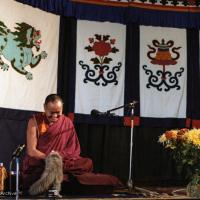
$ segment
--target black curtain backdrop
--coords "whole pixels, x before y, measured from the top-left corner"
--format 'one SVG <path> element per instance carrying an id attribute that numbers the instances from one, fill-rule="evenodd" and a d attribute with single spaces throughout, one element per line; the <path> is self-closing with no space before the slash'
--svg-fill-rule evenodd
<path id="1" fill-rule="evenodd" d="M 66 113 L 73 112 L 74 111 L 70 108 L 74 108 L 75 88 L 75 67 L 71 67 L 76 65 L 76 24 L 77 20 L 74 18 L 67 18 L 61 17 L 60 20 L 60 28 L 59 43 L 58 64 L 58 85 L 57 90 L 59 95 L 60 94 L 63 99 L 64 103 L 64 113 Z"/>
<path id="2" fill-rule="evenodd" d="M 2 162 L 5 166 L 8 171 L 9 169 L 9 164 L 11 160 L 12 156 L 12 154 L 17 147 L 18 145 L 27 143 L 26 142 L 26 131 L 28 120 L 34 112 L 30 111 L 25 111 L 12 109 L 0 108 L 0 162 Z M 13 170 L 15 170 L 15 163 L 13 160 Z"/>
<path id="3" fill-rule="evenodd" d="M 140 101 L 139 90 L 140 89 L 139 82 L 139 49 L 140 51 L 139 45 L 140 41 L 139 34 L 139 26 L 135 24 L 131 23 L 126 25 L 126 35 L 126 55 L 125 64 L 126 68 L 125 73 L 125 92 L 124 101 L 127 102 L 131 102 L 134 100 Z M 134 111 L 135 115 L 139 116 L 140 112 L 139 108 L 139 104 L 138 103 L 135 107 Z M 124 113 L 128 116 L 130 116 L 130 109 L 126 108 Z"/>
<path id="4" fill-rule="evenodd" d="M 118 176 L 125 184 L 128 179 L 129 173 L 130 132 L 130 127 L 125 127 L 121 125 L 105 125 L 81 123 L 75 123 L 75 127 L 80 141 L 83 156 L 87 156 L 93 159 L 95 172 L 100 172 L 112 174 Z M 163 132 L 170 128 L 155 128 L 135 127 L 134 130 L 133 144 L 132 177 L 134 183 L 145 185 L 165 185 L 172 184 L 177 185 L 184 184 L 184 176 L 177 173 L 174 162 L 169 152 L 163 149 L 162 145 L 158 143 L 158 138 Z M 75 81 L 76 45 L 76 19 L 61 17 L 60 30 L 59 60 L 58 79 L 58 93 L 64 98 L 64 110 L 65 114 L 74 111 L 70 108 L 74 107 L 74 91 Z M 127 37 L 133 42 L 139 39 L 136 33 L 134 38 L 133 35 L 134 30 L 139 31 L 138 26 L 129 24 L 127 27 L 128 32 Z M 138 63 L 138 53 L 135 52 L 134 56 L 135 60 L 134 62 L 128 57 L 126 57 L 126 63 L 130 65 L 134 68 Z M 136 85 L 131 91 L 136 91 L 130 94 L 131 99 L 134 98 L 139 97 L 138 91 L 139 85 Z M 137 73 L 137 69 L 132 69 L 128 68 L 132 74 Z M 131 88 L 133 85 L 126 82 L 127 87 Z M 135 45 L 139 45 L 138 41 Z M 139 113 L 139 109 L 137 109 L 137 113 Z M 135 75 L 135 78 L 140 78 Z"/>
<path id="5" fill-rule="evenodd" d="M 187 85 L 188 90 L 187 93 L 187 117 L 190 118 L 195 119 L 199 119 L 200 117 L 200 92 L 199 94 L 200 88 L 200 82 L 199 53 L 199 30 L 197 29 L 188 29 L 187 32 L 187 40 L 188 58 L 187 56 L 188 73 L 187 80 L 188 78 Z"/>
<path id="6" fill-rule="evenodd" d="M 129 168 L 130 136 L 130 128 L 126 127 L 103 125 L 75 124 L 75 125 L 80 142 L 82 151 L 82 155 L 92 158 L 94 164 L 94 168 L 95 172 L 100 172 L 112 174 L 117 176 L 125 183 L 127 182 L 129 173 Z M 160 134 L 167 129 L 161 128 L 149 128 L 135 127 L 133 135 L 133 148 L 132 171 L 132 178 L 133 182 L 137 185 L 184 185 L 185 183 L 184 174 L 178 174 L 176 170 L 175 164 L 169 151 L 163 149 L 162 145 L 157 142 Z"/>

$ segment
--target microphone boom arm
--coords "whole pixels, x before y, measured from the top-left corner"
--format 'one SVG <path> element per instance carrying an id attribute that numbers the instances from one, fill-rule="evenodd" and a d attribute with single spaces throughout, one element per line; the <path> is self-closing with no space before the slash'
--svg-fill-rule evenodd
<path id="1" fill-rule="evenodd" d="M 108 114 L 109 114 L 113 111 L 123 108 L 127 107 L 134 108 L 135 106 L 135 104 L 139 103 L 137 101 L 133 101 L 133 102 L 127 104 L 114 108 L 107 111 L 105 112 Z"/>

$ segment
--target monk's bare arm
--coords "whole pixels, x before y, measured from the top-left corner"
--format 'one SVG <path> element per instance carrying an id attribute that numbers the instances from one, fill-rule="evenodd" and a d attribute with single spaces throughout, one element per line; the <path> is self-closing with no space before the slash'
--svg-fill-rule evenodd
<path id="1" fill-rule="evenodd" d="M 39 159 L 45 159 L 46 155 L 42 152 L 36 149 L 37 145 L 37 135 L 36 126 L 33 119 L 30 119 L 28 123 L 27 134 L 27 152 L 29 156 Z"/>

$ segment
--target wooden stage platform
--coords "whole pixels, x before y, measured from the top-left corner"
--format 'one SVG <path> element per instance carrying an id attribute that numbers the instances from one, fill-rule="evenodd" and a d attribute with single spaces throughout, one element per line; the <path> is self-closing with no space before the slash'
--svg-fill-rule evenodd
<path id="1" fill-rule="evenodd" d="M 158 200 L 162 199 L 167 200 L 173 200 L 180 199 L 178 200 L 184 199 L 182 200 L 189 199 L 194 199 L 187 196 L 185 188 L 181 187 L 135 187 L 134 190 L 130 191 L 126 188 L 122 188 L 115 190 L 113 190 L 113 192 L 109 194 L 108 193 L 104 194 L 103 191 L 101 193 L 97 194 L 89 194 L 89 191 L 87 194 L 81 195 L 80 194 L 66 195 L 62 196 L 62 198 L 53 198 L 43 195 L 35 197 L 19 195 L 19 199 L 28 200 L 36 199 L 39 200 L 49 200 L 60 199 L 65 200 L 69 199 L 80 200 L 84 200 L 88 199 L 93 200 L 100 199 L 104 200 L 108 200 L 115 199 L 113 200 L 123 199 L 128 200 L 132 199 L 141 200 Z M 16 199 L 15 193 L 5 193 L 5 195 L 0 195 L 0 199 L 4 199 L 8 200 L 12 199 Z"/>

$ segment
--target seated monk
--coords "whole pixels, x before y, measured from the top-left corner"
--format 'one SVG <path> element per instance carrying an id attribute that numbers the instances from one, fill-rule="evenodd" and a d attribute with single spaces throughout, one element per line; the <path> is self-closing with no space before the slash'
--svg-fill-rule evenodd
<path id="1" fill-rule="evenodd" d="M 82 157 L 80 155 L 80 146 L 75 129 L 72 122 L 69 118 L 62 114 L 63 106 L 63 101 L 57 94 L 51 94 L 46 97 L 44 105 L 44 113 L 37 113 L 29 120 L 27 130 L 27 148 L 25 156 L 23 159 L 22 164 L 21 174 L 22 178 L 23 189 L 26 190 L 38 180 L 44 172 L 45 168 L 45 161 L 50 154 L 51 156 L 51 152 L 57 152 L 62 159 L 63 179 L 65 181 L 69 181 L 69 177 L 74 176 L 81 184 L 90 185 L 109 185 L 118 186 L 122 185 L 118 178 L 111 175 L 101 174 L 96 174 L 92 172 L 93 168 L 93 164 L 91 159 Z"/>

